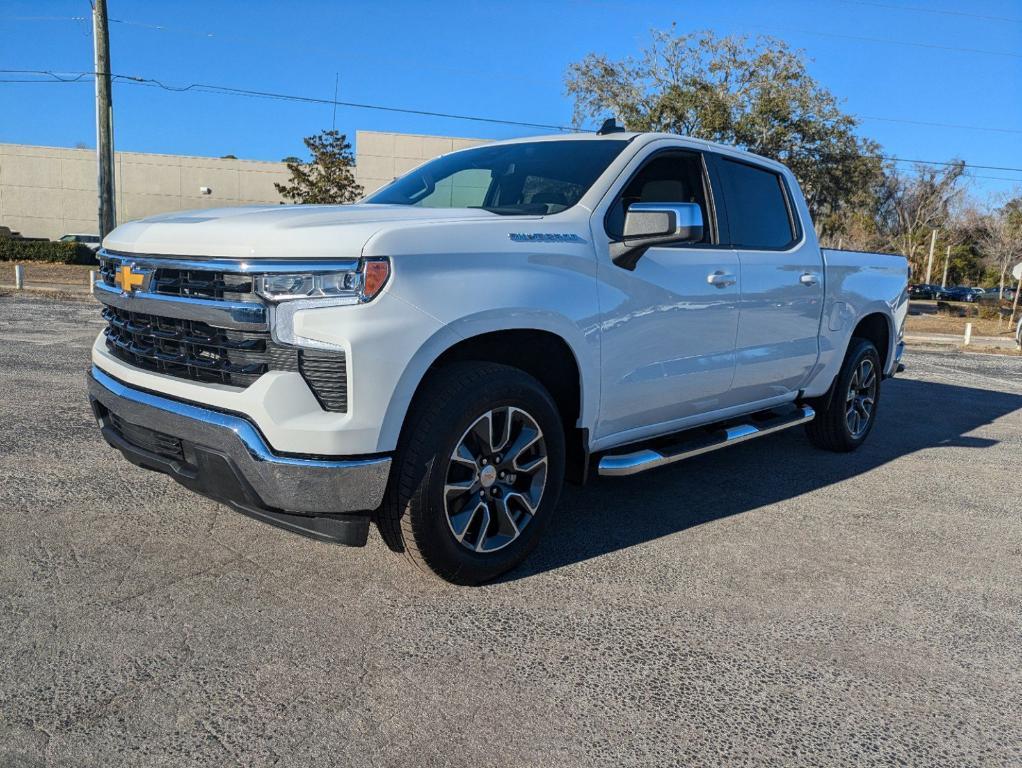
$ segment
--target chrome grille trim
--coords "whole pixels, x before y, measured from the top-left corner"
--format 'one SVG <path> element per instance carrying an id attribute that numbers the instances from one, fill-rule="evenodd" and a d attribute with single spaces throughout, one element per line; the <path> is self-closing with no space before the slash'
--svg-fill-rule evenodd
<path id="1" fill-rule="evenodd" d="M 194 320 L 219 328 L 254 331 L 265 331 L 269 329 L 267 307 L 262 304 L 243 302 L 233 302 L 211 299 L 201 299 L 138 291 L 128 294 L 103 282 L 96 282 L 95 287 L 95 297 L 104 304 L 128 311 L 161 316 L 184 320 Z"/>
<path id="2" fill-rule="evenodd" d="M 96 256 L 101 260 L 108 259 L 123 263 L 134 263 L 141 267 L 164 268 L 177 270 L 200 271 L 214 271 L 253 275 L 271 273 L 317 273 L 350 270 L 357 270 L 359 263 L 359 258 L 343 259 L 259 259 L 209 258 L 166 256 L 146 254 L 134 254 L 101 249 Z"/>

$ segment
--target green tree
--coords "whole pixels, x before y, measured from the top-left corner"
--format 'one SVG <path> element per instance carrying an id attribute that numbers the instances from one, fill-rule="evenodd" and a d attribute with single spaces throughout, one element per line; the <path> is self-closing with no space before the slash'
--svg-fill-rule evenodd
<path id="1" fill-rule="evenodd" d="M 566 92 L 574 98 L 575 125 L 613 113 L 632 130 L 672 132 L 734 145 L 785 163 L 798 177 L 813 215 L 826 227 L 828 217 L 861 204 L 863 196 L 883 182 L 883 165 L 878 144 L 856 135 L 857 120 L 840 109 L 837 99 L 808 73 L 804 56 L 776 38 L 733 36 L 719 37 L 710 31 L 679 35 L 674 27 L 652 32 L 652 43 L 637 57 L 614 60 L 594 52 L 569 67 L 566 77 Z"/>
<path id="2" fill-rule="evenodd" d="M 338 204 L 354 202 L 362 197 L 363 189 L 356 181 L 354 175 L 354 158 L 345 135 L 330 129 L 306 138 L 304 142 L 311 155 L 311 161 L 306 163 L 296 158 L 287 158 L 286 163 L 291 176 L 289 184 L 274 183 L 277 192 L 286 200 L 302 204 Z"/>

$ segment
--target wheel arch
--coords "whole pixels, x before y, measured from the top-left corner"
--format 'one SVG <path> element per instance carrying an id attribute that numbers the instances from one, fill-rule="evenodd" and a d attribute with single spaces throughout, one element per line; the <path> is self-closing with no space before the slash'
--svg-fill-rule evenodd
<path id="1" fill-rule="evenodd" d="M 394 450 L 411 406 L 430 374 L 450 363 L 474 360 L 511 365 L 533 375 L 550 392 L 562 416 L 568 453 L 568 477 L 573 480 L 583 480 L 591 421 L 596 412 L 598 392 L 586 382 L 598 381 L 590 369 L 596 364 L 581 334 L 574 325 L 568 324 L 576 333 L 567 332 L 559 323 L 531 323 L 512 326 L 476 318 L 469 322 L 445 326 L 426 342 L 407 366 L 396 388 L 380 433 L 381 450 Z"/>
<path id="2" fill-rule="evenodd" d="M 881 360 L 881 370 L 886 376 L 889 363 L 893 363 L 894 355 L 894 345 L 898 339 L 894 327 L 894 319 L 887 305 L 880 303 L 868 308 L 859 315 L 849 333 L 843 339 L 843 344 L 838 347 L 840 353 L 833 356 L 826 379 L 827 388 L 821 392 L 818 390 L 806 399 L 822 407 L 827 407 L 834 392 L 834 387 L 854 338 L 864 338 L 872 342 L 877 349 Z"/>
<path id="3" fill-rule="evenodd" d="M 864 338 L 872 342 L 877 349 L 881 360 L 881 370 L 886 373 L 888 369 L 888 363 L 892 358 L 892 343 L 895 337 L 892 319 L 888 312 L 874 311 L 863 315 L 858 321 L 851 334 L 845 348 L 845 356 L 853 338 Z"/>

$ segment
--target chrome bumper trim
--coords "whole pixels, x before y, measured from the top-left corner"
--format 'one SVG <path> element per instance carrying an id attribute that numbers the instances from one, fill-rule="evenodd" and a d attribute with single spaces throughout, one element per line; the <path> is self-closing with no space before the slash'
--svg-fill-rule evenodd
<path id="1" fill-rule="evenodd" d="M 293 512 L 325 514 L 375 510 L 382 503 L 392 459 L 386 455 L 361 458 L 304 458 L 278 455 L 272 451 L 253 424 L 241 417 L 166 398 L 130 387 L 113 378 L 94 365 L 88 377 L 89 395 L 105 408 L 129 423 L 163 433 L 229 458 L 266 507 Z"/>
<path id="2" fill-rule="evenodd" d="M 266 307 L 262 304 L 193 298 L 137 291 L 129 295 L 100 281 L 95 284 L 95 296 L 100 302 L 123 310 L 178 319 L 199 321 L 214 327 L 254 331 L 264 331 L 269 329 Z"/>

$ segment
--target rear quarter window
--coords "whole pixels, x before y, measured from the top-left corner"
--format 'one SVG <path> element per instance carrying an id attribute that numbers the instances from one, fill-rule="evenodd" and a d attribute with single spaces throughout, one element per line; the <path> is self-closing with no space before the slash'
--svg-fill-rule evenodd
<path id="1" fill-rule="evenodd" d="M 780 175 L 772 171 L 722 157 L 719 165 L 722 189 L 729 220 L 732 245 L 752 249 L 781 249 L 791 246 L 796 236 L 789 206 L 786 188 Z"/>

